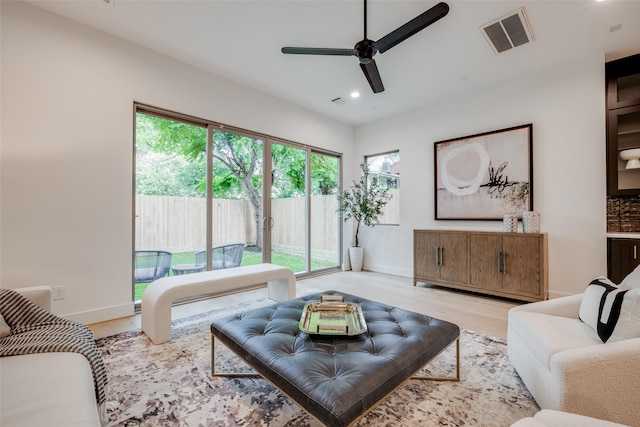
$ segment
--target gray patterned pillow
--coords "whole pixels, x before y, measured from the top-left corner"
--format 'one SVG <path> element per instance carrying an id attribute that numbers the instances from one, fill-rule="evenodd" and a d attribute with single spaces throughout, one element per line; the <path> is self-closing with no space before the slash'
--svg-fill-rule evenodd
<path id="1" fill-rule="evenodd" d="M 0 338 L 3 338 L 9 335 L 10 335 L 11 330 L 9 326 L 5 321 L 1 314 L 0 317 Z"/>

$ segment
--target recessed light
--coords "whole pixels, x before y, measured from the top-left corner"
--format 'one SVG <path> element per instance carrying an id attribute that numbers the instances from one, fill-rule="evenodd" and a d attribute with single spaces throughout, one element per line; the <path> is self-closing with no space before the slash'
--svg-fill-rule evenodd
<path id="1" fill-rule="evenodd" d="M 357 98 L 360 97 L 360 93 L 358 91 L 354 91 L 349 95 L 353 98 Z"/>

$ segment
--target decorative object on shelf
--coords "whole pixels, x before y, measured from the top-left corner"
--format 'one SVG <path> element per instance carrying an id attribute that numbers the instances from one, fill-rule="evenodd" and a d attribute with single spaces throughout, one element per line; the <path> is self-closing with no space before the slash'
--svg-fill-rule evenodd
<path id="1" fill-rule="evenodd" d="M 369 181 L 369 170 L 367 165 L 363 163 L 359 165 L 362 170 L 362 174 L 358 182 L 354 181 L 348 189 L 340 192 L 337 196 L 338 207 L 337 212 L 343 215 L 343 220 L 346 221 L 352 217 L 356 224 L 355 236 L 354 234 L 355 246 L 349 247 L 350 261 L 351 267 L 353 271 L 361 271 L 363 262 L 363 248 L 360 247 L 358 238 L 360 225 L 373 226 L 377 223 L 384 207 L 388 203 L 391 198 L 388 188 L 379 184 L 377 176 L 373 176 Z"/>
<path id="2" fill-rule="evenodd" d="M 523 227 L 523 231 L 526 233 L 540 233 L 540 213 L 536 211 L 528 211 L 522 213 Z"/>
<path id="3" fill-rule="evenodd" d="M 436 142 L 434 146 L 435 172 L 435 219 L 482 219 L 501 220 L 505 214 L 533 209 L 532 188 L 532 124 L 520 126 L 459 138 Z"/>
<path id="4" fill-rule="evenodd" d="M 640 148 L 634 148 L 636 149 L 631 149 L 620 151 L 619 155 L 622 160 L 626 161 L 625 169 L 636 169 L 640 168 Z"/>
<path id="5" fill-rule="evenodd" d="M 508 214 L 503 216 L 503 231 L 508 232 L 517 232 L 518 230 L 518 219 L 519 221 L 518 215 L 510 214 Z"/>

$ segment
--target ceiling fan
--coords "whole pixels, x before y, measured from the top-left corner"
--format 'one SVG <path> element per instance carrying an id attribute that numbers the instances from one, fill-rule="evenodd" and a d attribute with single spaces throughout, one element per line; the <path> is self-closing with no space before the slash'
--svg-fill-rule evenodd
<path id="1" fill-rule="evenodd" d="M 378 93 L 385 90 L 373 56 L 378 52 L 383 53 L 447 15 L 449 7 L 446 3 L 441 2 L 388 34 L 377 41 L 373 41 L 367 38 L 367 1 L 364 0 L 364 39 L 355 44 L 354 49 L 299 47 L 284 47 L 280 50 L 285 54 L 323 55 L 340 56 L 358 56 L 361 68 L 374 93 Z"/>

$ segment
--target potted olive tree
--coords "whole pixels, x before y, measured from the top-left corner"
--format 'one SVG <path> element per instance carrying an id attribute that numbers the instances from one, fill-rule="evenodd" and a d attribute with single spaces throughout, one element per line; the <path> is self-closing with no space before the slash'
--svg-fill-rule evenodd
<path id="1" fill-rule="evenodd" d="M 351 218 L 355 221 L 355 246 L 349 247 L 349 254 L 351 265 L 353 271 L 360 271 L 362 268 L 364 249 L 360 246 L 358 237 L 360 225 L 372 226 L 377 223 L 384 207 L 390 200 L 389 188 L 379 184 L 377 176 L 373 176 L 369 183 L 368 179 L 370 172 L 368 166 L 364 163 L 359 166 L 362 170 L 362 174 L 358 182 L 352 181 L 351 186 L 346 190 L 339 192 L 337 197 L 338 205 L 337 212 L 342 214 L 345 222 Z"/>

